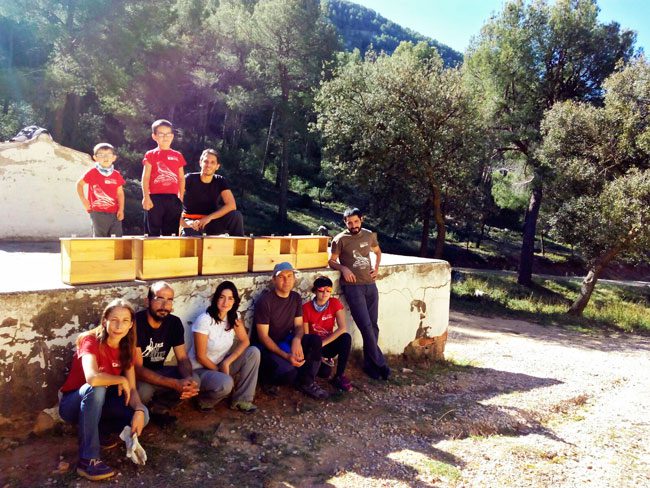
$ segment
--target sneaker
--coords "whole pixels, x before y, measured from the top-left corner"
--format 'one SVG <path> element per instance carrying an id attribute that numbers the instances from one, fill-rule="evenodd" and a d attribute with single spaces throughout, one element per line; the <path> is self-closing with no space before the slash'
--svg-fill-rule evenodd
<path id="1" fill-rule="evenodd" d="M 150 412 L 150 420 L 155 424 L 163 428 L 173 424 L 177 421 L 177 417 L 168 413 Z"/>
<path id="2" fill-rule="evenodd" d="M 114 470 L 99 459 L 79 459 L 77 467 L 77 473 L 88 480 L 95 481 L 106 479 L 111 477 L 116 474 Z"/>
<path id="3" fill-rule="evenodd" d="M 390 368 L 386 365 L 381 368 L 380 369 L 379 373 L 382 379 L 384 380 L 388 380 L 391 373 L 391 372 Z"/>
<path id="4" fill-rule="evenodd" d="M 316 399 L 323 400 L 329 398 L 329 394 L 323 389 L 315 382 L 308 385 L 299 385 L 299 390 L 305 394 L 311 397 Z"/>
<path id="5" fill-rule="evenodd" d="M 337 376 L 333 378 L 330 382 L 331 384 L 340 390 L 347 392 L 351 392 L 353 388 L 349 379 L 344 375 L 340 375 L 342 376 Z"/>
<path id="6" fill-rule="evenodd" d="M 321 362 L 322 360 L 322 363 L 330 367 L 334 367 L 335 365 L 334 359 L 332 358 L 322 357 Z"/>
<path id="7" fill-rule="evenodd" d="M 100 445 L 101 449 L 105 449 L 106 450 L 111 449 L 117 446 L 119 442 L 119 438 L 117 436 L 111 435 L 104 436 L 100 435 Z"/>
<path id="8" fill-rule="evenodd" d="M 261 388 L 264 393 L 269 396 L 274 397 L 278 397 L 280 394 L 280 390 L 278 386 L 277 385 L 269 384 L 262 384 Z"/>
<path id="9" fill-rule="evenodd" d="M 215 404 L 214 402 L 207 402 L 197 401 L 197 407 L 200 412 L 205 413 L 209 412 L 214 410 Z"/>
<path id="10" fill-rule="evenodd" d="M 366 375 L 375 380 L 379 380 L 380 378 L 380 373 L 373 369 L 364 366 L 362 369 Z"/>
<path id="11" fill-rule="evenodd" d="M 232 403 L 230 407 L 233 410 L 237 410 L 241 412 L 249 414 L 253 413 L 257 410 L 257 406 L 251 402 L 239 400 Z"/>

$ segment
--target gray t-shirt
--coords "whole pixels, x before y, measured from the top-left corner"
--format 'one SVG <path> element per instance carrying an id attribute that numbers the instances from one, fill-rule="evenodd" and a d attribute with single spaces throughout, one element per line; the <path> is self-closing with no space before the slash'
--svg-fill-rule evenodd
<path id="1" fill-rule="evenodd" d="M 371 248 L 378 246 L 377 237 L 376 233 L 363 228 L 356 234 L 352 234 L 347 230 L 340 233 L 333 239 L 331 249 L 332 254 L 338 254 L 340 263 L 350 269 L 356 277 L 356 283 L 345 283 L 345 285 L 364 284 L 370 284 L 375 283 L 370 274 L 373 268 L 370 258 Z"/>

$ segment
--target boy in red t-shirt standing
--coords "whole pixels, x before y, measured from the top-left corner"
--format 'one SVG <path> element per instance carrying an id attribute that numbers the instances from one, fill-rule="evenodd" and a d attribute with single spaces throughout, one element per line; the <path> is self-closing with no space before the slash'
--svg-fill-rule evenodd
<path id="1" fill-rule="evenodd" d="M 117 158 L 114 146 L 107 143 L 98 143 L 93 150 L 93 158 L 96 163 L 95 167 L 87 171 L 77 182 L 77 191 L 84 208 L 88 211 L 92 223 L 93 237 L 109 237 L 113 235 L 120 238 L 123 234 L 122 223 L 124 216 L 124 205 L 125 201 L 123 187 L 125 181 L 119 172 L 114 169 L 114 163 Z M 86 196 L 85 187 L 88 187 Z"/>
<path id="2" fill-rule="evenodd" d="M 152 124 L 152 138 L 157 144 L 157 148 L 146 153 L 143 160 L 142 187 L 143 195 L 142 204 L 145 211 L 145 233 L 151 236 L 178 234 L 180 217 L 182 212 L 182 198 L 184 191 L 184 167 L 187 163 L 181 153 L 170 148 L 174 137 L 172 122 L 160 118 Z"/>

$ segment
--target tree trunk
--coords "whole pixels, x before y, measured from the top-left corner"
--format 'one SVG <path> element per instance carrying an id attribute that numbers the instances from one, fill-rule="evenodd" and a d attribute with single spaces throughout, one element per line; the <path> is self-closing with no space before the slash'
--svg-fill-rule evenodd
<path id="1" fill-rule="evenodd" d="M 437 234 L 434 254 L 434 258 L 438 259 L 442 259 L 444 250 L 444 246 L 446 235 L 446 230 L 444 216 L 442 209 L 442 205 L 440 188 L 434 184 L 433 189 L 433 197 L 434 219 L 436 223 Z"/>
<path id="2" fill-rule="evenodd" d="M 581 316 L 589 301 L 592 293 L 597 281 L 605 267 L 618 255 L 620 251 L 626 248 L 638 232 L 638 229 L 632 227 L 624 239 L 622 239 L 612 248 L 598 258 L 593 266 L 589 270 L 587 275 L 583 280 L 580 293 L 578 297 L 567 312 L 570 315 L 577 316 Z"/>
<path id="3" fill-rule="evenodd" d="M 283 129 L 282 137 L 281 164 L 279 171 L 279 180 L 280 184 L 278 212 L 278 219 L 281 224 L 286 223 L 287 219 L 288 195 L 288 137 Z"/>
<path id="4" fill-rule="evenodd" d="M 539 212 L 541 205 L 543 192 L 541 186 L 536 186 L 533 190 L 530 197 L 529 206 L 526 212 L 523 233 L 520 257 L 518 279 L 518 283 L 527 286 L 532 286 L 532 271 L 534 256 L 534 251 L 536 228 Z"/>
<path id="5" fill-rule="evenodd" d="M 476 241 L 476 248 L 479 249 L 485 234 L 485 229 L 486 225 L 485 218 L 482 218 L 480 226 L 480 231 Z"/>
<path id="6" fill-rule="evenodd" d="M 279 125 L 281 133 L 281 142 L 282 146 L 281 153 L 281 164 L 279 170 L 279 194 L 278 219 L 281 224 L 285 224 L 287 220 L 288 194 L 289 158 L 289 150 L 288 146 L 289 142 L 289 92 L 290 94 L 288 68 L 282 64 L 280 67 L 280 81 L 282 101 L 279 113 Z"/>
<path id="7" fill-rule="evenodd" d="M 276 111 L 274 107 L 269 125 L 265 147 L 262 163 L 261 170 L 261 175 L 263 178 L 265 171 L 266 167 L 266 163 L 269 149 L 271 136 L 272 133 L 275 116 Z"/>
<path id="8" fill-rule="evenodd" d="M 589 268 L 587 276 L 582 281 L 580 292 L 577 298 L 571 306 L 567 313 L 573 316 L 582 316 L 584 310 L 588 304 L 596 284 L 603 270 L 619 252 L 621 247 L 617 246 L 603 255 Z"/>
<path id="9" fill-rule="evenodd" d="M 431 211 L 431 206 L 432 204 L 431 199 L 427 199 L 424 204 L 422 211 L 423 227 L 422 226 L 421 240 L 419 252 L 420 257 L 427 257 L 428 252 L 429 236 L 430 231 Z"/>

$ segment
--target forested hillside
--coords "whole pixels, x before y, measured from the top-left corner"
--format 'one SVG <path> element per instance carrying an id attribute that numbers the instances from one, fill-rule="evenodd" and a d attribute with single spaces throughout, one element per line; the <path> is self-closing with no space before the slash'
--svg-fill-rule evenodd
<path id="1" fill-rule="evenodd" d="M 247 232 L 310 232 L 323 222 L 339 229 L 341 210 L 348 205 L 360 206 L 371 216 L 368 223 L 381 232 L 383 246 L 419 248 L 419 254 L 450 259 L 449 242 L 472 242 L 478 250 L 489 228 L 507 228 L 522 234 L 518 282 L 530 287 L 536 251 L 552 241 L 579 258 L 589 274 L 573 313 L 581 313 L 600 275 L 611 262 L 647 262 L 650 237 L 650 125 L 647 110 L 650 93 L 650 63 L 635 50 L 635 34 L 615 22 L 599 23 L 597 0 L 507 1 L 499 14 L 488 19 L 461 60 L 459 54 L 390 22 L 370 10 L 339 0 L 174 0 L 161 9 L 159 0 L 0 0 L 0 140 L 9 138 L 25 125 L 45 126 L 60 144 L 88 152 L 101 140 L 118 147 L 117 167 L 127 178 L 127 229 L 138 233 L 142 217 L 140 178 L 142 155 L 152 147 L 151 122 L 162 117 L 173 121 L 176 136 L 173 147 L 184 154 L 190 172 L 198 170 L 198 157 L 206 147 L 215 148 L 246 219 Z"/>
<path id="2" fill-rule="evenodd" d="M 345 49 L 350 51 L 357 48 L 363 53 L 372 45 L 374 51 L 384 51 L 391 54 L 402 41 L 409 41 L 414 43 L 425 42 L 437 49 L 446 65 L 453 66 L 462 63 L 462 55 L 456 51 L 436 40 L 431 39 L 412 30 L 401 26 L 381 16 L 377 12 L 346 0 L 328 0 L 328 16 L 341 35 Z"/>

